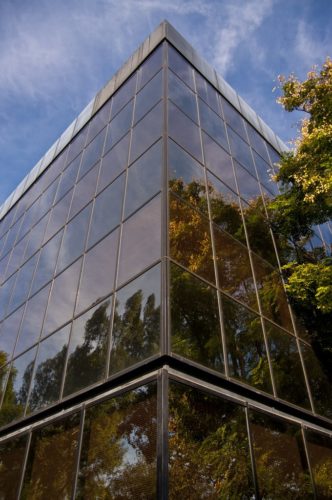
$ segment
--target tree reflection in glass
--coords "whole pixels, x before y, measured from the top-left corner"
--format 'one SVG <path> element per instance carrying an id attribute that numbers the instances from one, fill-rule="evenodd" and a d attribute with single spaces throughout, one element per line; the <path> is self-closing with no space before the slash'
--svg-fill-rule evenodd
<path id="1" fill-rule="evenodd" d="M 119 291 L 116 295 L 112 338 L 112 342 L 110 364 L 110 374 L 126 368 L 151 356 L 159 351 L 160 333 L 160 265 L 154 267 L 130 283 Z"/>
<path id="2" fill-rule="evenodd" d="M 317 498 L 323 500 L 327 500 L 332 497 L 332 441 L 331 437 L 324 434 L 320 434 L 309 429 L 305 431 L 305 435 L 311 469 L 315 486 Z"/>
<path id="3" fill-rule="evenodd" d="M 179 499 L 187 500 L 207 498 L 212 499 L 254 499 L 254 491 L 244 409 L 239 406 L 215 396 L 175 383 L 170 384 L 169 401 L 169 474 L 170 484 L 169 496 L 171 500 Z"/>
<path id="4" fill-rule="evenodd" d="M 16 500 L 18 497 L 18 490 L 20 483 L 21 474 L 24 461 L 27 438 L 27 434 L 0 445 L 0 485 L 1 499 L 6 500 Z"/>
<path id="5" fill-rule="evenodd" d="M 86 412 L 76 498 L 81 500 L 90 499 L 123 499 L 127 498 L 151 500 L 156 498 L 156 455 L 157 425 L 156 384 L 149 384 L 100 404 L 91 407 Z"/>

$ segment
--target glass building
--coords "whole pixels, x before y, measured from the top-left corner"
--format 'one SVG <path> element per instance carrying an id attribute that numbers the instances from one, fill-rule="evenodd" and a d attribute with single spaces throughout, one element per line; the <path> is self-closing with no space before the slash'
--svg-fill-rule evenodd
<path id="1" fill-rule="evenodd" d="M 139 499 L 260 498 L 293 499 L 332 498 L 332 390 L 324 369 L 299 321 L 289 307 L 279 267 L 293 257 L 291 244 L 272 231 L 266 204 L 279 191 L 271 176 L 284 145 L 258 116 L 167 22 L 163 22 L 69 127 L 0 209 L 0 361 L 1 365 L 0 452 L 0 499 L 62 499 L 127 498 Z M 310 244 L 328 249 L 332 238 L 329 224 L 317 228 Z"/>

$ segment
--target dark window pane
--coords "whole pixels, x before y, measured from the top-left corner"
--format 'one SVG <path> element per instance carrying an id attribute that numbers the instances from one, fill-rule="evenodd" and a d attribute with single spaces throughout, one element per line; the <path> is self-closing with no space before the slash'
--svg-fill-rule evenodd
<path id="1" fill-rule="evenodd" d="M 54 207 L 51 213 L 48 224 L 46 229 L 44 238 L 44 242 L 48 241 L 61 227 L 63 227 L 67 219 L 73 192 L 72 193 L 72 189 L 65 197 L 60 200 L 58 204 Z"/>
<path id="2" fill-rule="evenodd" d="M 142 156 L 128 169 L 128 174 L 126 195 L 124 216 L 127 217 L 161 189 L 161 162 L 162 160 L 161 141 L 160 141 L 151 148 Z"/>
<path id="3" fill-rule="evenodd" d="M 4 500 L 17 500 L 18 496 L 18 491 L 24 462 L 27 439 L 27 435 L 25 435 L 6 442 L 6 443 L 0 445 L 0 461 L 1 465 L 0 484 L 1 498 Z"/>
<path id="4" fill-rule="evenodd" d="M 160 266 L 156 266 L 120 290 L 116 295 L 114 318 L 112 336 L 112 342 L 110 364 L 110 373 L 112 374 L 146 359 L 159 352 L 160 330 L 160 277 L 161 273 Z"/>
<path id="5" fill-rule="evenodd" d="M 266 329 L 272 368 L 277 394 L 281 398 L 294 404 L 310 409 L 310 405 L 309 401 L 301 362 L 295 337 L 288 334 L 284 331 L 273 325 L 265 320 L 265 329 Z"/>
<path id="6" fill-rule="evenodd" d="M 68 341 L 70 330 L 70 325 L 68 325 L 61 330 L 57 332 L 40 343 L 35 365 L 35 371 L 33 376 L 27 410 L 29 413 L 55 402 L 59 399 L 64 366 Z"/>
<path id="7" fill-rule="evenodd" d="M 35 254 L 35 256 L 25 263 L 23 267 L 20 269 L 11 298 L 7 313 L 13 310 L 25 301 L 28 297 L 33 275 L 36 265 L 38 257 L 38 254 Z"/>
<path id="8" fill-rule="evenodd" d="M 170 245 L 170 256 L 185 267 L 213 283 L 215 283 L 215 276 L 211 242 L 209 221 L 198 212 L 190 207 L 175 196 L 170 195 L 169 235 Z"/>
<path id="9" fill-rule="evenodd" d="M 132 120 L 133 106 L 133 99 L 125 107 L 111 122 L 108 128 L 106 140 L 104 150 L 106 152 L 114 146 L 125 134 L 129 129 L 131 125 Z"/>
<path id="10" fill-rule="evenodd" d="M 107 347 L 109 335 L 112 305 L 112 296 L 109 299 L 76 319 L 73 323 L 71 336 L 68 350 L 69 354 L 67 368 L 64 390 L 64 397 L 97 382 L 105 376 L 105 372 L 107 353 Z"/>
<path id="11" fill-rule="evenodd" d="M 50 280 L 51 280 L 53 276 L 63 232 L 63 230 L 55 236 L 42 248 L 36 270 L 32 286 L 31 294 L 35 293 L 39 289 Z"/>
<path id="12" fill-rule="evenodd" d="M 96 164 L 91 171 L 78 182 L 75 188 L 71 205 L 69 217 L 70 218 L 72 217 L 82 209 L 94 196 L 96 189 L 96 185 L 98 176 L 99 168 L 99 164 Z"/>
<path id="13" fill-rule="evenodd" d="M 90 217 L 92 204 L 90 204 L 74 218 L 69 223 L 66 227 L 59 254 L 57 266 L 57 273 L 66 267 L 82 254 L 84 250 Z"/>
<path id="14" fill-rule="evenodd" d="M 162 135 L 163 102 L 159 102 L 134 128 L 132 134 L 132 139 L 130 157 L 131 162 L 137 158 L 152 144 Z"/>
<path id="15" fill-rule="evenodd" d="M 0 331 L 0 347 L 1 365 L 5 364 L 11 357 L 14 348 L 22 317 L 23 313 L 24 307 L 17 310 L 3 322 Z"/>
<path id="16" fill-rule="evenodd" d="M 76 309 L 79 312 L 94 304 L 103 297 L 111 293 L 114 287 L 115 270 L 116 264 L 118 244 L 119 234 L 119 230 L 117 229 L 89 251 L 85 256 L 84 265 L 81 278 Z"/>
<path id="17" fill-rule="evenodd" d="M 238 185 L 239 194 L 243 198 L 249 203 L 260 197 L 261 197 L 261 193 L 259 185 L 257 179 L 254 177 L 244 168 L 236 161 L 234 162 L 235 171 Z"/>
<path id="18" fill-rule="evenodd" d="M 219 279 L 219 285 L 221 289 L 229 294 L 233 297 L 243 302 L 256 310 L 258 309 L 257 300 L 253 277 L 249 257 L 248 250 L 240 243 L 226 233 L 214 227 L 214 235 L 216 258 L 217 267 Z"/>
<path id="19" fill-rule="evenodd" d="M 106 128 L 100 132 L 86 148 L 84 151 L 80 168 L 79 175 L 79 179 L 101 158 L 106 132 Z"/>
<path id="20" fill-rule="evenodd" d="M 175 353 L 213 369 L 224 372 L 224 367 L 222 351 L 219 315 L 216 290 L 214 289 L 177 266 L 171 263 L 171 291 L 170 289 L 171 310 L 172 351 Z"/>
<path id="21" fill-rule="evenodd" d="M 252 259 L 256 281 L 262 312 L 270 319 L 292 332 L 293 328 L 291 319 L 286 295 L 279 271 L 271 266 L 264 260 L 252 253 Z"/>
<path id="22" fill-rule="evenodd" d="M 31 499 L 67 499 L 71 498 L 73 484 L 79 433 L 79 414 L 76 413 L 46 426 L 33 432 L 32 437 L 25 474 L 22 494 L 22 498 Z"/>
<path id="23" fill-rule="evenodd" d="M 206 134 L 204 132 L 202 133 L 204 153 L 205 162 L 206 166 L 234 191 L 237 191 L 237 189 L 231 158 L 227 152 L 222 148 Z"/>
<path id="24" fill-rule="evenodd" d="M 228 145 L 226 133 L 225 125 L 222 119 L 215 113 L 199 98 L 199 108 L 201 127 L 218 143 L 224 148 L 228 151 Z"/>
<path id="25" fill-rule="evenodd" d="M 199 128 L 185 115 L 175 106 L 170 102 L 168 102 L 168 107 L 169 113 L 168 117 L 169 121 L 169 134 L 175 140 L 197 159 L 202 161 L 202 156 L 200 139 Z"/>
<path id="26" fill-rule="evenodd" d="M 43 336 L 47 335 L 58 328 L 72 318 L 73 314 L 77 291 L 82 259 L 80 259 L 67 269 L 54 280 L 53 286 L 51 291 L 43 328 Z"/>
<path id="27" fill-rule="evenodd" d="M 136 74 L 135 74 L 125 82 L 117 91 L 114 95 L 112 99 L 112 104 L 111 115 L 112 119 L 129 100 L 134 96 L 136 84 Z"/>
<path id="28" fill-rule="evenodd" d="M 111 105 L 112 100 L 109 100 L 97 113 L 92 119 L 90 122 L 87 142 L 90 142 L 107 124 L 109 122 Z"/>
<path id="29" fill-rule="evenodd" d="M 196 86 L 198 95 L 216 112 L 219 114 L 221 113 L 218 95 L 216 91 L 199 73 L 195 71 Z"/>
<path id="30" fill-rule="evenodd" d="M 247 309 L 223 296 L 222 298 L 223 320 L 226 338 L 227 356 L 230 376 L 237 378 L 257 388 L 268 392 L 272 392 L 270 373 L 260 318 Z"/>
<path id="31" fill-rule="evenodd" d="M 15 355 L 17 355 L 33 345 L 39 339 L 48 299 L 50 289 L 50 285 L 48 285 L 30 299 L 27 303 L 23 318 L 19 336 L 15 348 Z"/>
<path id="32" fill-rule="evenodd" d="M 80 157 L 79 157 L 71 163 L 62 174 L 59 184 L 55 199 L 55 204 L 59 200 L 74 186 L 77 176 L 79 166 L 80 162 Z"/>
<path id="33" fill-rule="evenodd" d="M 331 437 L 324 434 L 320 434 L 309 429 L 305 431 L 305 436 L 308 450 L 309 460 L 316 491 L 317 499 L 326 500 L 331 497 L 332 485 L 332 441 Z"/>
<path id="34" fill-rule="evenodd" d="M 161 206 L 160 196 L 159 195 L 137 212 L 124 223 L 123 227 L 120 258 L 118 278 L 118 284 L 121 284 L 137 274 L 150 264 L 160 258 L 161 254 Z"/>
<path id="35" fill-rule="evenodd" d="M 156 498 L 156 477 L 157 407 L 156 388 L 155 384 L 150 384 L 87 409 L 84 425 L 82 448 L 77 489 L 77 497 L 81 499 L 92 499 L 96 498 L 113 499 L 144 499 L 148 500 Z"/>
<path id="36" fill-rule="evenodd" d="M 99 178 L 98 181 L 98 192 L 100 191 L 116 178 L 122 171 L 126 166 L 128 161 L 129 151 L 129 144 L 130 134 L 128 134 L 120 141 L 111 150 L 102 160 Z"/>
<path id="37" fill-rule="evenodd" d="M 258 479 L 260 498 L 287 499 L 305 499 L 313 498 L 313 493 L 300 427 L 277 418 L 255 412 L 251 412 L 251 431 L 253 440 L 254 454 Z"/>
<path id="38" fill-rule="evenodd" d="M 27 400 L 30 383 L 33 370 L 36 351 L 35 347 L 14 360 L 11 366 L 6 388 L 4 397 L 1 408 L 0 420 L 0 424 L 3 425 L 23 416 Z"/>
<path id="39" fill-rule="evenodd" d="M 163 79 L 163 72 L 161 71 L 136 95 L 135 110 L 135 116 L 134 123 L 141 119 L 162 97 Z"/>
<path id="40" fill-rule="evenodd" d="M 226 100 L 221 97 L 223 112 L 225 120 L 241 137 L 247 141 L 247 138 L 243 119 L 238 111 L 230 104 Z"/>
<path id="41" fill-rule="evenodd" d="M 171 100 L 185 113 L 194 121 L 197 123 L 198 120 L 197 111 L 196 95 L 185 85 L 170 71 L 168 74 L 168 95 Z"/>
<path id="42" fill-rule="evenodd" d="M 48 213 L 43 219 L 39 221 L 37 225 L 32 229 L 30 233 L 29 240 L 26 250 L 24 258 L 25 260 L 31 257 L 40 247 L 42 243 L 44 238 L 44 234 L 46 226 L 49 217 Z"/>
<path id="43" fill-rule="evenodd" d="M 194 90 L 194 86 L 193 69 L 189 63 L 172 47 L 168 44 L 168 64 L 171 69 L 190 87 Z"/>
<path id="44" fill-rule="evenodd" d="M 113 229 L 120 223 L 125 178 L 123 174 L 117 179 L 95 199 L 89 233 L 88 246 L 92 245 Z"/>
<path id="45" fill-rule="evenodd" d="M 207 393 L 175 383 L 171 383 L 170 388 L 169 415 L 168 433 L 169 437 L 169 460 L 170 498 L 193 499 L 243 499 L 255 498 L 251 469 L 249 447 L 244 408 Z"/>
<path id="46" fill-rule="evenodd" d="M 178 146 L 172 140 L 168 140 L 168 160 L 169 186 L 172 191 L 192 205 L 207 215 L 208 209 L 207 207 L 206 192 L 204 170 L 201 165 L 197 162 L 181 148 Z"/>
<path id="47" fill-rule="evenodd" d="M 242 140 L 235 132 L 228 127 L 228 135 L 230 143 L 231 153 L 234 158 L 240 162 L 243 166 L 247 168 L 249 172 L 255 175 L 255 170 L 251 154 L 251 150 L 247 143 Z"/>
<path id="48" fill-rule="evenodd" d="M 67 164 L 68 164 L 82 151 L 86 141 L 87 132 L 88 128 L 86 125 L 75 137 L 71 142 L 69 148 L 67 159 Z"/>
<path id="49" fill-rule="evenodd" d="M 160 69 L 162 65 L 163 45 L 160 45 L 146 60 L 140 67 L 138 71 L 138 89 L 142 88 L 152 77 Z"/>

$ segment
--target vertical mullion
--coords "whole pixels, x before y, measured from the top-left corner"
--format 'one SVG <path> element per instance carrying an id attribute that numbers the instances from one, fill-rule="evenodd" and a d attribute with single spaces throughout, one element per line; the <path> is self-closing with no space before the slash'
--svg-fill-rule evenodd
<path id="1" fill-rule="evenodd" d="M 32 435 L 32 431 L 30 431 L 28 437 L 23 464 L 21 473 L 21 477 L 18 490 L 17 493 L 17 498 L 19 499 L 21 496 L 22 491 L 24 482 L 24 478 L 26 470 L 27 462 L 30 449 Z"/>
<path id="2" fill-rule="evenodd" d="M 73 477 L 73 481 L 72 500 L 74 500 L 76 496 L 77 484 L 79 471 L 80 459 L 83 437 L 85 418 L 86 409 L 85 408 L 85 404 L 81 410 L 80 427 L 79 431 L 78 442 L 76 458 L 76 464 L 74 473 Z"/>
<path id="3" fill-rule="evenodd" d="M 310 461 L 309 457 L 309 453 L 307 443 L 306 441 L 305 430 L 302 424 L 301 428 L 301 432 L 304 448 L 307 462 L 313 491 L 314 493 L 314 497 L 315 499 L 318 498 L 314 479 L 313 475 Z"/>
<path id="4" fill-rule="evenodd" d="M 158 405 L 157 410 L 158 414 L 157 441 L 157 498 L 160 500 L 168 500 L 168 372 L 165 366 L 160 371 L 158 377 Z"/>
<path id="5" fill-rule="evenodd" d="M 249 418 L 249 411 L 248 407 L 245 407 L 246 425 L 247 429 L 248 441 L 251 464 L 253 479 L 255 492 L 255 496 L 258 500 L 260 498 L 259 493 L 257 474 L 254 455 L 252 438 L 251 433 Z"/>

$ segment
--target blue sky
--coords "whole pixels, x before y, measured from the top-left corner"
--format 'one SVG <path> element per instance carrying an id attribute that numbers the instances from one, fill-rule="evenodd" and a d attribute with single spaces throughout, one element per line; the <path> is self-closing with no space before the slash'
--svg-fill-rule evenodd
<path id="1" fill-rule="evenodd" d="M 165 18 L 198 50 L 275 131 L 286 142 L 295 137 L 297 116 L 285 113 L 275 101 L 278 94 L 272 92 L 278 74 L 296 73 L 302 79 L 314 64 L 320 65 L 328 54 L 332 57 L 332 0 L 28 0 L 0 0 L 0 205 L 21 180 L 98 91 L 156 26 Z"/>

